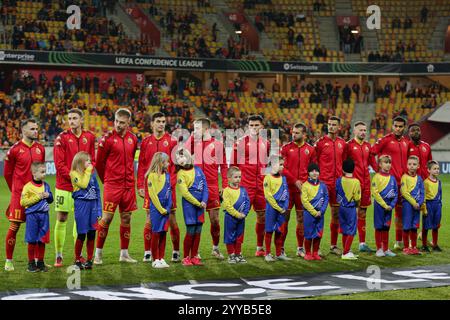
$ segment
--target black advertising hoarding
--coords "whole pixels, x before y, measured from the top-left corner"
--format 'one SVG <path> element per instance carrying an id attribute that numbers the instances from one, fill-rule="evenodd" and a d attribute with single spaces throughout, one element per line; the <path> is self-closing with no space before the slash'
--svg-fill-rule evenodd
<path id="1" fill-rule="evenodd" d="M 31 51 L 19 51 L 5 50 L 0 52 L 0 63 L 13 64 L 25 64 L 61 66 L 119 68 L 126 69 L 138 69 L 142 71 L 146 69 L 157 69 L 203 71 L 230 72 L 269 73 L 319 74 L 347 74 L 352 75 L 359 74 L 366 75 L 370 74 L 377 75 L 410 74 L 450 74 L 450 63 L 367 63 L 355 62 L 351 63 L 309 62 L 301 62 L 289 61 L 285 62 L 265 61 L 257 61 L 213 59 L 179 58 L 131 55 L 118 55 L 85 53 L 63 52 Z"/>

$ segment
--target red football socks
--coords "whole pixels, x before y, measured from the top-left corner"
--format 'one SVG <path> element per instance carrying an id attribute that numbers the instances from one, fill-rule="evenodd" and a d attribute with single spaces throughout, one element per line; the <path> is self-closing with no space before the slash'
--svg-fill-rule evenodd
<path id="1" fill-rule="evenodd" d="M 403 238 L 404 248 L 409 248 L 409 238 L 410 240 L 409 232 L 410 232 L 409 230 L 407 231 L 404 230 L 402 236 L 403 234 Z"/>
<path id="2" fill-rule="evenodd" d="M 93 259 L 94 252 L 95 238 L 94 239 L 90 239 L 88 238 L 86 242 L 87 254 L 87 260 L 90 261 Z"/>
<path id="3" fill-rule="evenodd" d="M 103 221 L 100 221 L 98 225 L 98 234 L 96 247 L 100 249 L 103 249 L 106 238 L 108 234 L 109 226 L 109 225 L 104 224 Z"/>
<path id="4" fill-rule="evenodd" d="M 192 248 L 192 257 L 194 257 L 198 255 L 198 253 L 199 245 L 201 237 L 201 233 L 195 233 L 194 236 Z"/>
<path id="5" fill-rule="evenodd" d="M 303 226 L 299 226 L 297 225 L 296 229 L 297 247 L 303 247 L 304 241 L 304 233 Z"/>
<path id="6" fill-rule="evenodd" d="M 255 227 L 257 238 L 257 245 L 258 247 L 262 247 L 264 242 L 265 226 L 265 224 L 263 223 L 259 223 L 257 222 Z"/>
<path id="7" fill-rule="evenodd" d="M 151 248 L 153 259 L 156 260 L 160 259 L 159 254 L 159 249 L 160 233 L 156 232 L 152 235 L 151 246 Z"/>
<path id="8" fill-rule="evenodd" d="M 19 228 L 14 224 L 11 224 L 9 228 L 7 233 L 5 242 L 6 250 L 6 259 L 11 259 L 13 258 L 13 254 L 16 242 L 16 236 Z"/>
<path id="9" fill-rule="evenodd" d="M 235 248 L 234 253 L 238 255 L 241 254 L 242 249 L 242 245 L 244 238 L 244 234 L 243 234 L 238 237 L 237 238 L 235 244 Z"/>
<path id="10" fill-rule="evenodd" d="M 275 240 L 274 238 L 276 252 L 276 256 L 280 256 L 281 255 L 281 251 L 283 243 L 283 234 L 286 232 L 281 233 L 277 232 L 275 232 Z"/>
<path id="11" fill-rule="evenodd" d="M 151 243 L 152 236 L 152 232 L 150 224 L 146 223 L 144 227 L 143 235 L 144 239 L 144 247 L 145 251 L 151 251 L 152 248 Z"/>
<path id="12" fill-rule="evenodd" d="M 330 223 L 331 237 L 331 246 L 336 246 L 337 244 L 339 229 L 339 224 L 335 223 Z"/>
<path id="13" fill-rule="evenodd" d="M 346 238 L 344 249 L 344 252 L 342 253 L 346 254 L 350 252 L 352 243 L 354 238 L 355 237 L 351 235 L 347 235 Z"/>
<path id="14" fill-rule="evenodd" d="M 162 232 L 160 233 L 159 244 L 159 259 L 164 259 L 166 246 L 166 232 Z"/>
<path id="15" fill-rule="evenodd" d="M 271 246 L 272 236 L 272 232 L 266 232 L 265 235 L 265 254 L 267 255 L 271 253 Z"/>
<path id="16" fill-rule="evenodd" d="M 305 239 L 304 243 L 305 245 L 305 250 L 306 254 L 312 254 L 311 250 L 312 244 L 312 240 L 310 239 Z"/>
<path id="17" fill-rule="evenodd" d="M 360 243 L 365 243 L 366 239 L 366 221 L 367 220 L 358 218 L 357 224 L 359 240 Z"/>
<path id="18" fill-rule="evenodd" d="M 172 228 L 171 226 L 170 231 L 170 233 L 172 241 L 173 249 L 175 251 L 179 251 L 180 245 L 180 232 L 178 227 Z"/>
<path id="19" fill-rule="evenodd" d="M 377 250 L 383 249 L 382 248 L 383 240 L 382 242 L 383 231 L 377 230 L 375 230 L 375 239 Z"/>
<path id="20" fill-rule="evenodd" d="M 422 229 L 422 244 L 424 247 L 427 246 L 428 241 L 427 236 L 428 238 L 428 230 L 424 229 Z M 433 243 L 434 245 L 434 242 Z"/>
<path id="21" fill-rule="evenodd" d="M 220 224 L 211 224 L 210 231 L 214 247 L 219 245 L 220 237 Z"/>
<path id="22" fill-rule="evenodd" d="M 235 244 L 226 244 L 227 252 L 230 255 L 235 253 Z"/>
<path id="23" fill-rule="evenodd" d="M 437 246 L 438 244 L 438 229 L 433 229 L 432 232 L 433 246 Z"/>
<path id="24" fill-rule="evenodd" d="M 321 238 L 314 238 L 313 241 L 313 254 L 318 254 L 318 253 L 320 246 Z"/>
<path id="25" fill-rule="evenodd" d="M 131 226 L 129 225 L 121 224 L 120 227 L 120 241 L 121 249 L 123 249 L 121 250 L 128 249 L 129 245 L 131 230 Z"/>
<path id="26" fill-rule="evenodd" d="M 417 230 L 415 229 L 411 230 L 410 229 L 409 235 L 411 242 L 411 244 L 412 248 L 416 248 L 417 246 Z"/>
<path id="27" fill-rule="evenodd" d="M 34 263 L 35 261 L 35 256 L 36 244 L 34 243 L 28 243 L 28 259 L 30 263 Z"/>
<path id="28" fill-rule="evenodd" d="M 389 250 L 389 230 L 383 230 L 382 232 L 381 230 L 382 236 L 382 246 L 384 251 L 385 251 Z"/>
<path id="29" fill-rule="evenodd" d="M 82 254 L 83 242 L 82 240 L 78 239 L 76 239 L 75 246 L 75 259 L 76 261 L 80 260 Z"/>
<path id="30" fill-rule="evenodd" d="M 183 251 L 184 249 L 183 256 L 185 258 L 190 256 L 192 245 L 193 247 L 194 234 L 186 233 L 183 244 Z"/>
<path id="31" fill-rule="evenodd" d="M 45 252 L 45 243 L 39 242 L 38 243 L 38 258 L 37 256 L 38 261 L 42 261 L 44 260 Z"/>

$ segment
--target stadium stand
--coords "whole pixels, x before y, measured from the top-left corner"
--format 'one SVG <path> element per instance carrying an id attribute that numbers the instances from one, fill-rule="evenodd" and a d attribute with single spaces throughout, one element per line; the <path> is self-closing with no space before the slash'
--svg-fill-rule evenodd
<path id="1" fill-rule="evenodd" d="M 411 0 L 396 0 L 394 1 L 382 0 L 376 3 L 383 8 L 383 17 L 381 29 L 377 30 L 377 35 L 379 44 L 380 52 L 367 51 L 363 50 L 361 54 L 364 61 L 372 62 L 376 62 L 380 61 L 385 62 L 389 61 L 398 62 L 414 62 L 418 61 L 437 62 L 442 61 L 444 53 L 442 50 L 428 50 L 428 43 L 440 17 L 448 17 L 450 14 L 450 2 L 445 0 L 436 2 L 427 6 L 425 1 Z M 365 18 L 367 6 L 373 2 L 364 0 L 352 0 L 353 11 L 360 16 Z"/>
<path id="2" fill-rule="evenodd" d="M 122 24 L 117 24 L 113 21 L 106 18 L 106 11 L 112 11 L 117 1 L 109 0 L 105 6 L 101 6 L 102 1 L 84 1 L 79 5 L 82 11 L 81 30 L 68 30 L 66 24 L 68 16 L 65 10 L 72 1 L 62 0 L 57 2 L 47 1 L 10 1 L 5 1 L 0 9 L 1 15 L 1 20 L 10 39 L 3 38 L 3 43 L 0 44 L 0 49 L 59 51 L 128 54 L 137 54 L 154 55 L 155 49 L 145 40 L 129 38 L 124 32 Z"/>

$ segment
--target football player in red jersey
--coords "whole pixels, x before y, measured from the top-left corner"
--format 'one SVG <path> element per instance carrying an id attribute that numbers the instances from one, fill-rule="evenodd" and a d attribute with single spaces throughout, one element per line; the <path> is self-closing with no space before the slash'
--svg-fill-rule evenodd
<path id="1" fill-rule="evenodd" d="M 315 148 L 306 142 L 307 134 L 307 128 L 305 124 L 301 123 L 296 123 L 292 129 L 292 141 L 284 145 L 281 149 L 281 154 L 285 161 L 283 173 L 287 180 L 289 192 L 289 207 L 285 214 L 286 216 L 286 220 L 289 221 L 291 209 L 295 206 L 297 225 L 296 229 L 297 247 L 297 255 L 301 257 L 305 257 L 304 241 L 303 208 L 301 201 L 301 189 L 302 185 L 308 178 L 308 173 L 307 169 L 310 163 L 317 163 Z M 284 245 L 285 237 L 282 245 L 284 250 Z M 287 234 L 287 227 L 286 231 L 285 238 Z"/>
<path id="2" fill-rule="evenodd" d="M 38 125 L 35 119 L 26 119 L 21 124 L 22 139 L 14 144 L 9 150 L 4 160 L 4 177 L 11 193 L 11 199 L 6 213 L 10 224 L 5 240 L 6 254 L 5 271 L 14 271 L 13 260 L 13 256 L 16 240 L 16 236 L 21 224 L 25 222 L 26 218 L 24 209 L 20 204 L 21 195 L 24 185 L 32 180 L 31 165 L 34 162 L 45 162 L 45 149 L 43 145 L 38 142 Z M 48 238 L 46 240 L 42 242 L 48 242 Z"/>
<path id="3" fill-rule="evenodd" d="M 219 252 L 220 230 L 219 211 L 221 206 L 220 201 L 220 195 L 228 184 L 227 175 L 228 169 L 226 161 L 224 144 L 220 141 L 211 136 L 211 121 L 206 118 L 201 118 L 194 121 L 194 133 L 187 141 L 185 145 L 187 150 L 194 156 L 194 165 L 202 169 L 205 175 L 209 193 L 207 207 L 206 209 L 209 215 L 211 224 L 210 229 L 213 244 L 212 255 L 221 261 L 225 257 Z M 222 185 L 219 189 L 219 168 L 222 179 Z"/>
<path id="4" fill-rule="evenodd" d="M 328 133 L 317 141 L 315 146 L 317 157 L 319 164 L 321 180 L 327 185 L 332 216 L 331 217 L 330 229 L 331 233 L 331 241 L 330 252 L 337 255 L 341 255 L 342 251 L 337 247 L 337 243 L 339 230 L 339 205 L 336 198 L 336 180 L 342 176 L 342 166 L 343 162 L 346 158 L 346 141 L 338 136 L 341 119 L 335 116 L 331 116 L 328 121 Z"/>
<path id="5" fill-rule="evenodd" d="M 134 171 L 134 160 L 137 147 L 137 139 L 135 135 L 128 130 L 131 120 L 131 113 L 128 109 L 122 108 L 115 112 L 114 129 L 103 136 L 99 143 L 95 165 L 98 175 L 104 186 L 103 205 L 103 215 L 98 224 L 98 233 L 96 251 L 94 260 L 94 264 L 102 264 L 102 254 L 103 248 L 108 232 L 109 227 L 118 206 L 121 218 L 120 233 L 120 241 L 121 249 L 119 261 L 133 263 L 138 262 L 129 256 L 128 249 L 130 239 L 131 229 L 130 223 L 131 219 L 131 213 L 137 209 Z"/>
<path id="6" fill-rule="evenodd" d="M 366 235 L 366 213 L 367 209 L 371 204 L 371 185 L 369 169 L 369 164 L 374 170 L 378 167 L 371 149 L 371 144 L 365 141 L 367 132 L 367 125 L 361 121 L 357 121 L 354 125 L 353 130 L 354 134 L 354 138 L 346 143 L 347 148 L 346 153 L 348 157 L 352 159 L 355 165 L 353 176 L 359 180 L 361 188 L 361 200 L 359 204 L 357 226 L 359 238 L 359 252 L 375 252 L 365 243 Z"/>
<path id="7" fill-rule="evenodd" d="M 421 140 L 421 130 L 419 124 L 414 123 L 409 126 L 408 132 L 410 140 L 411 140 L 408 147 L 408 157 L 415 154 L 419 159 L 419 164 L 418 173 L 424 181 L 429 175 L 429 173 L 427 165 L 430 160 L 432 160 L 432 154 L 430 145 L 424 141 Z"/>
<path id="8" fill-rule="evenodd" d="M 144 139 L 141 144 L 139 158 L 137 177 L 137 184 L 139 196 L 144 198 L 144 209 L 148 212 L 150 204 L 150 199 L 147 184 L 145 181 L 145 174 L 149 167 L 154 155 L 158 152 L 166 153 L 169 157 L 169 166 L 168 171 L 171 177 L 172 195 L 172 209 L 169 216 L 169 221 L 170 231 L 173 247 L 172 262 L 181 262 L 179 250 L 180 240 L 180 233 L 176 218 L 176 177 L 175 166 L 172 160 L 172 151 L 177 145 L 177 141 L 170 134 L 165 131 L 166 125 L 166 118 L 163 112 L 157 112 L 152 115 L 152 120 L 151 124 L 152 130 L 152 134 Z M 148 215 L 146 221 L 144 228 L 144 256 L 143 261 L 148 262 L 152 261 L 151 254 L 151 239 L 152 235 L 150 217 Z"/>
<path id="9" fill-rule="evenodd" d="M 376 156 L 387 155 L 391 157 L 392 163 L 390 174 L 394 176 L 398 185 L 398 190 L 400 190 L 401 182 L 401 177 L 407 172 L 408 146 L 409 142 L 407 138 L 403 136 L 406 128 L 406 120 L 398 115 L 393 121 L 392 133 L 387 134 L 385 137 L 380 138 L 372 148 L 372 153 Z M 399 192 L 397 204 L 395 208 L 396 241 L 393 249 L 401 249 L 403 244 L 402 239 L 403 232 L 402 219 L 402 198 Z"/>
<path id="10" fill-rule="evenodd" d="M 84 115 L 82 110 L 75 108 L 68 111 L 68 121 L 70 129 L 64 131 L 57 136 L 54 143 L 54 159 L 56 170 L 55 203 L 56 219 L 54 233 L 56 257 L 54 267 L 63 267 L 63 250 L 65 241 L 67 220 L 69 211 L 73 213 L 74 202 L 72 196 L 73 189 L 69 173 L 74 155 L 83 150 L 91 155 L 91 159 L 95 159 L 95 145 L 96 139 L 93 133 L 82 129 L 84 119 Z M 74 223 L 74 232 L 76 235 L 76 226 Z"/>
<path id="11" fill-rule="evenodd" d="M 270 142 L 259 134 L 263 128 L 263 118 L 259 115 L 250 115 L 248 119 L 249 134 L 241 138 L 234 144 L 230 164 L 236 166 L 241 170 L 242 176 L 242 180 L 241 185 L 247 190 L 253 210 L 257 213 L 256 222 L 257 247 L 255 256 L 264 257 L 265 253 L 263 246 L 265 235 L 265 214 L 266 202 L 264 196 L 264 189 L 263 184 L 264 176 L 268 161 L 268 157 L 270 149 Z"/>

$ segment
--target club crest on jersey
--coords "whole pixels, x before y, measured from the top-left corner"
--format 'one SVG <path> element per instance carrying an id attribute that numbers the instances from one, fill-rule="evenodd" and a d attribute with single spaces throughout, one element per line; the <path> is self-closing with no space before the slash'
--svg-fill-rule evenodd
<path id="1" fill-rule="evenodd" d="M 369 152 L 369 149 L 366 145 L 365 150 L 367 152 Z"/>
<path id="2" fill-rule="evenodd" d="M 83 144 L 87 144 L 87 140 L 86 137 L 83 137 L 82 142 Z"/>
<path id="3" fill-rule="evenodd" d="M 74 141 L 71 139 L 69 139 L 68 142 L 72 143 Z"/>
<path id="4" fill-rule="evenodd" d="M 41 150 L 40 149 L 36 149 L 36 154 L 40 155 L 41 154 Z"/>
<path id="5" fill-rule="evenodd" d="M 355 150 L 359 149 L 355 146 L 352 148 Z"/>
<path id="6" fill-rule="evenodd" d="M 169 145 L 168 141 L 164 141 L 163 144 L 164 147 L 167 147 Z"/>
<path id="7" fill-rule="evenodd" d="M 342 144 L 340 143 L 338 143 L 338 148 L 342 148 Z"/>
<path id="8" fill-rule="evenodd" d="M 114 143 L 117 143 L 117 139 L 113 138 L 115 139 L 113 139 Z"/>
<path id="9" fill-rule="evenodd" d="M 305 154 L 308 155 L 309 155 L 310 152 L 309 149 L 305 149 Z"/>
<path id="10" fill-rule="evenodd" d="M 423 145 L 422 150 L 424 152 L 428 151 L 427 150 Z"/>
<path id="11" fill-rule="evenodd" d="M 128 140 L 128 144 L 132 144 L 133 141 L 131 137 L 129 138 L 128 138 L 127 142 Z"/>
<path id="12" fill-rule="evenodd" d="M 19 149 L 19 153 L 24 153 L 25 151 L 23 149 Z"/>

